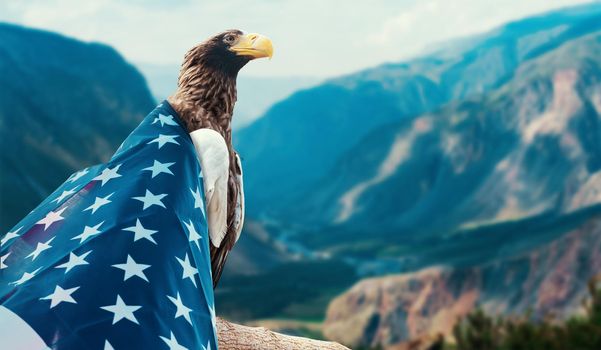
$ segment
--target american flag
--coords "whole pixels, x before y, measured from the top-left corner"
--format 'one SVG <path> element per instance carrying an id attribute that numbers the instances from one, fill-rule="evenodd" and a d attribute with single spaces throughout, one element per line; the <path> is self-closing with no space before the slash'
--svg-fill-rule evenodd
<path id="1" fill-rule="evenodd" d="M 53 193 L 0 240 L 0 349 L 217 349 L 215 317 L 202 173 L 192 141 L 171 106 L 165 101 L 152 111 L 128 137 L 108 163 L 91 167 L 73 174 Z"/>

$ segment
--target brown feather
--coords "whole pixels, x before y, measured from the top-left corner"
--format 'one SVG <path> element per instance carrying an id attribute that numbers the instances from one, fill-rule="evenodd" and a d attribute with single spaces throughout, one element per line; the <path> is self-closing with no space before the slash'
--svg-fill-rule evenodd
<path id="1" fill-rule="evenodd" d="M 230 161 L 227 200 L 227 231 L 219 248 L 210 243 L 211 266 L 213 282 L 215 288 L 221 276 L 228 254 L 236 242 L 235 221 L 235 209 L 240 190 L 240 185 L 236 180 L 236 175 L 241 175 L 241 169 L 237 167 L 236 154 L 232 142 L 231 120 L 236 99 L 236 79 L 238 71 L 248 62 L 248 58 L 236 56 L 223 48 L 223 36 L 227 34 L 241 35 L 242 32 L 233 30 L 218 35 L 195 47 L 186 54 L 181 70 L 176 93 L 168 99 L 173 108 L 177 111 L 189 133 L 202 128 L 210 128 L 220 133 L 225 140 L 228 148 Z"/>

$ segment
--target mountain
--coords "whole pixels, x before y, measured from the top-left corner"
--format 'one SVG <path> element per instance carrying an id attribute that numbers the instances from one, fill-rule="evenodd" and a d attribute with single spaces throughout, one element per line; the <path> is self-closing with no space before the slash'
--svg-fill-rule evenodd
<path id="1" fill-rule="evenodd" d="M 485 34 L 461 40 L 408 62 L 388 63 L 296 92 L 268 109 L 264 115 L 233 136 L 243 158 L 249 222 L 216 292 L 219 312 L 236 319 L 291 318 L 320 323 L 330 300 L 339 295 L 329 307 L 324 327 L 325 335 L 350 344 L 387 345 L 432 332 L 446 331 L 455 318 L 479 304 L 493 312 L 512 313 L 532 308 L 538 317 L 550 311 L 565 315 L 576 310 L 584 282 L 599 269 L 601 133 L 600 123 L 601 105 L 601 4 L 596 3 L 544 14 L 511 23 Z M 111 49 L 103 45 L 82 43 L 48 33 L 4 25 L 0 27 L 0 84 L 7 92 L 0 95 L 0 145 L 5 151 L 0 157 L 1 218 L 20 218 L 74 169 L 104 160 L 154 104 L 141 76 Z M 361 281 L 356 279 L 387 274 Z"/>
<path id="2" fill-rule="evenodd" d="M 599 202 L 601 159 L 601 127 L 599 97 L 601 82 L 601 30 L 566 43 L 519 66 L 511 79 L 497 89 L 478 97 L 448 104 L 437 111 L 375 129 L 353 149 L 338 160 L 335 170 L 294 208 L 306 219 L 334 226 L 333 231 L 343 231 L 346 238 L 369 235 L 372 240 L 387 238 L 381 242 L 382 249 L 388 249 L 391 240 L 399 242 L 481 225 L 531 217 L 547 213 L 563 215 Z M 303 232 L 303 241 L 318 245 L 335 242 L 341 238 L 335 233 L 326 236 L 316 233 L 314 241 Z"/>
<path id="3" fill-rule="evenodd" d="M 450 267 L 446 266 L 433 266 L 411 273 L 366 279 L 361 281 L 331 302 L 323 329 L 324 333 L 328 338 L 350 345 L 375 346 L 379 344 L 391 348 L 410 339 L 432 338 L 439 334 L 449 335 L 458 318 L 465 315 L 477 307 L 491 314 L 520 315 L 528 313 L 533 319 L 553 315 L 561 320 L 582 312 L 582 303 L 587 294 L 586 282 L 601 271 L 601 208 L 596 208 L 594 213 L 580 213 L 586 215 L 571 215 L 560 220 L 548 223 L 535 232 L 523 227 L 513 233 L 512 237 L 531 235 L 538 236 L 552 231 L 565 230 L 559 238 L 530 250 L 515 254 L 499 254 L 500 251 L 516 251 L 510 240 L 503 239 L 500 247 L 479 245 L 472 248 L 483 248 L 480 255 L 492 254 L 486 263 Z M 445 249 L 456 258 L 460 257 L 457 251 Z M 463 251 L 468 256 L 476 255 L 475 249 L 471 251 Z"/>
<path id="4" fill-rule="evenodd" d="M 413 61 L 387 64 L 329 81 L 317 87 L 299 92 L 273 106 L 263 117 L 237 133 L 238 149 L 243 157 L 248 211 L 276 238 L 308 256 L 329 257 L 350 263 L 360 277 L 383 276 L 361 280 L 330 304 L 323 330 L 326 337 L 354 346 L 392 345 L 412 338 L 449 331 L 458 316 L 480 306 L 493 313 L 510 314 L 532 310 L 534 319 L 553 313 L 564 317 L 578 311 L 588 280 L 600 269 L 601 167 L 601 4 L 593 3 L 515 21 L 483 35 L 458 41 Z"/>
<path id="5" fill-rule="evenodd" d="M 241 74 L 237 80 L 237 85 L 238 99 L 235 106 L 234 115 L 232 124 L 234 129 L 240 129 L 250 124 L 261 116 L 276 102 L 286 98 L 297 91 L 309 88 L 320 83 L 323 79 L 311 77 L 255 77 Z"/>
<path id="6" fill-rule="evenodd" d="M 258 222 L 245 221 L 244 233 L 236 244 L 236 248 L 229 256 L 223 274 L 223 280 L 228 280 L 229 277 L 241 275 L 244 276 L 253 276 L 269 270 L 277 266 L 294 260 L 285 246 L 275 241 L 263 227 Z"/>
<path id="7" fill-rule="evenodd" d="M 0 23 L 0 147 L 2 151 L 0 155 L 0 232 L 5 232 L 49 194 L 74 171 L 90 165 L 106 161 L 122 141 L 155 104 L 142 75 L 110 47 L 95 43 L 85 43 L 47 32 Z"/>
<path id="8" fill-rule="evenodd" d="M 581 37 L 601 28 L 601 7 L 598 3 L 550 13 L 514 22 L 481 36 L 463 40 L 457 45 L 408 62 L 387 64 L 329 81 L 314 88 L 298 92 L 276 104 L 262 118 L 236 133 L 237 148 L 244 158 L 245 178 L 250 216 L 269 217 L 277 221 L 310 225 L 331 222 L 332 210 L 315 204 L 314 208 L 323 209 L 330 216 L 325 218 L 306 217 L 302 210 L 294 211 L 298 202 L 313 204 L 313 200 L 307 197 L 337 187 L 352 188 L 352 184 L 342 184 L 339 175 L 354 176 L 340 167 L 343 158 L 350 159 L 361 146 L 360 142 L 379 144 L 379 136 L 385 143 L 391 137 L 391 132 L 382 135 L 374 134 L 375 129 L 393 123 L 409 123 L 418 115 L 436 110 L 447 103 L 486 93 L 501 86 L 513 77 L 520 65 L 544 54 L 573 39 Z M 377 162 L 386 152 L 385 147 L 375 146 L 365 150 L 366 162 Z M 366 164 L 356 178 L 366 177 L 366 172 L 376 173 L 378 164 Z"/>
<path id="9" fill-rule="evenodd" d="M 287 97 L 296 91 L 310 87 L 319 83 L 321 79 L 309 77 L 257 77 L 241 74 L 237 80 L 238 99 L 235 106 L 233 122 L 233 129 L 236 130 L 249 124 L 261 116 L 274 103 Z M 136 65 L 143 73 L 148 80 L 149 85 L 156 99 L 161 100 L 165 99 L 174 92 L 177 85 L 177 80 L 179 73 L 179 65 L 164 65 L 156 64 L 140 63 Z"/>
<path id="10" fill-rule="evenodd" d="M 389 346 L 411 339 L 434 336 L 438 333 L 449 334 L 457 318 L 479 307 L 492 314 L 514 315 L 527 313 L 536 320 L 551 314 L 564 319 L 580 312 L 587 282 L 601 270 L 601 80 L 601 30 L 596 28 L 587 34 L 569 39 L 518 65 L 510 78 L 498 87 L 482 94 L 450 103 L 435 111 L 375 129 L 338 161 L 335 181 L 325 181 L 307 198 L 314 210 L 300 204 L 297 209 L 304 214 L 330 224 L 330 230 L 303 231 L 299 237 L 307 246 L 365 259 L 395 259 L 404 273 L 363 280 L 331 302 L 323 330 L 327 337 L 350 345 Z"/>

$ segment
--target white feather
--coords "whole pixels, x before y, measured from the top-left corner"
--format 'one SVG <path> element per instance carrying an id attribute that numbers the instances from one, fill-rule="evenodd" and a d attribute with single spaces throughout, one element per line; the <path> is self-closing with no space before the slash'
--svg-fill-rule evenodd
<path id="1" fill-rule="evenodd" d="M 238 240 L 241 234 L 244 221 L 245 208 L 244 205 L 244 196 L 243 177 L 243 173 L 240 158 L 236 153 L 236 161 L 238 166 L 240 170 L 240 175 L 236 176 L 236 180 L 239 184 L 239 192 L 236 205 L 235 211 L 234 224 L 236 235 L 236 241 Z"/>
<path id="2" fill-rule="evenodd" d="M 223 137 L 217 132 L 211 129 L 198 129 L 190 134 L 196 150 L 198 159 L 201 165 L 203 176 L 207 213 L 208 229 L 211 242 L 215 247 L 219 247 L 224 237 L 227 230 L 227 187 L 229 172 L 229 155 L 227 146 Z"/>

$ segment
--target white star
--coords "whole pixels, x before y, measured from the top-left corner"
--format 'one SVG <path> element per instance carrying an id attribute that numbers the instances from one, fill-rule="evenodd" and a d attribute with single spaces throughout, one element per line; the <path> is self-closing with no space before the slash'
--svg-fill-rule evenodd
<path id="1" fill-rule="evenodd" d="M 57 284 L 53 293 L 45 297 L 40 298 L 40 300 L 51 300 L 50 309 L 56 306 L 62 302 L 65 302 L 77 304 L 71 295 L 80 288 L 80 286 L 68 289 L 64 289 Z"/>
<path id="2" fill-rule="evenodd" d="M 207 340 L 207 344 L 206 348 L 204 345 L 203 348 L 205 350 L 211 350 L 211 345 L 210 340 Z"/>
<path id="3" fill-rule="evenodd" d="M 198 186 L 195 192 L 190 187 L 190 192 L 192 193 L 194 200 L 194 208 L 200 208 L 202 214 L 205 216 L 205 214 L 203 202 L 201 196 L 200 189 Z"/>
<path id="4" fill-rule="evenodd" d="M 64 199 L 70 195 L 76 192 L 75 189 L 70 189 L 72 190 L 66 190 L 61 193 L 57 198 L 52 201 L 53 202 L 59 203 Z"/>
<path id="5" fill-rule="evenodd" d="M 177 308 L 175 316 L 176 320 L 179 317 L 183 316 L 187 322 L 188 321 L 192 326 L 192 322 L 190 317 L 190 313 L 192 310 L 184 305 L 181 298 L 179 294 L 179 292 L 177 292 L 177 296 L 175 298 L 170 296 L 167 296 L 169 299 L 176 307 Z"/>
<path id="6" fill-rule="evenodd" d="M 164 124 L 176 126 L 177 124 L 178 126 L 177 122 L 174 121 L 173 116 L 169 115 L 167 115 L 159 114 L 158 121 L 160 121 L 162 128 L 164 125 Z"/>
<path id="7" fill-rule="evenodd" d="M 179 344 L 176 339 L 173 332 L 171 330 L 170 334 L 170 338 L 165 337 L 161 336 L 160 337 L 166 344 L 169 348 L 171 350 L 188 350 L 188 349 Z"/>
<path id="8" fill-rule="evenodd" d="M 181 258 L 176 257 L 176 258 L 182 267 L 183 268 L 182 279 L 184 279 L 188 278 L 191 280 L 195 287 L 196 287 L 195 274 L 198 274 L 198 270 L 191 265 L 188 256 L 186 252 L 185 259 L 183 260 L 179 259 Z"/>
<path id="9" fill-rule="evenodd" d="M 86 226 L 84 227 L 84 231 L 79 235 L 72 238 L 72 240 L 80 239 L 80 244 L 87 240 L 87 239 L 100 233 L 99 227 L 105 222 L 103 221 L 98 224 L 94 226 L 90 227 L 91 226 Z"/>
<path id="10" fill-rule="evenodd" d="M 124 271 L 124 281 L 128 280 L 131 277 L 136 276 L 148 282 L 148 278 L 144 275 L 144 270 L 152 266 L 150 265 L 140 264 L 136 263 L 132 257 L 129 254 L 127 257 L 127 262 L 123 264 L 116 264 L 111 266 L 120 269 Z"/>
<path id="11" fill-rule="evenodd" d="M 143 207 L 143 211 L 144 210 L 153 205 L 158 205 L 164 208 L 166 208 L 164 204 L 160 201 L 168 195 L 166 194 L 161 194 L 155 195 L 148 190 L 146 190 L 145 196 L 141 197 L 131 197 L 144 203 Z"/>
<path id="12" fill-rule="evenodd" d="M 19 231 L 24 227 L 22 226 L 20 227 L 14 231 L 8 232 L 0 241 L 0 246 L 2 246 L 10 240 L 19 237 Z"/>
<path id="13" fill-rule="evenodd" d="M 87 168 L 77 172 L 71 176 L 71 177 L 68 181 L 72 183 L 76 181 L 85 175 L 90 171 Z"/>
<path id="14" fill-rule="evenodd" d="M 153 166 L 142 169 L 142 171 L 151 171 L 152 173 L 151 177 L 153 178 L 158 175 L 162 173 L 164 173 L 174 175 L 172 171 L 168 168 L 171 166 L 176 163 L 172 162 L 173 163 L 162 163 L 156 160 L 154 160 L 154 162 Z"/>
<path id="15" fill-rule="evenodd" d="M 7 268 L 7 265 L 4 263 L 7 258 L 11 253 L 12 252 L 8 252 L 8 253 L 0 257 L 0 270 L 3 269 Z"/>
<path id="16" fill-rule="evenodd" d="M 156 116 L 151 123 L 151 125 L 152 125 L 156 124 L 159 120 L 158 116 L 157 118 Z"/>
<path id="17" fill-rule="evenodd" d="M 25 272 L 21 278 L 19 280 L 11 282 L 8 284 L 19 285 L 20 285 L 26 282 L 35 276 L 42 268 L 43 267 L 39 267 L 39 268 L 30 273 L 29 272 Z"/>
<path id="18" fill-rule="evenodd" d="M 67 273 L 76 266 L 85 265 L 90 264 L 84 259 L 92 252 L 91 250 L 78 256 L 72 252 L 70 253 L 68 262 L 62 264 L 55 267 L 56 268 L 65 268 L 65 274 Z"/>
<path id="19" fill-rule="evenodd" d="M 157 244 L 152 235 L 159 231 L 147 229 L 143 227 L 139 219 L 136 220 L 136 224 L 137 225 L 122 229 L 124 230 L 122 231 L 127 231 L 135 233 L 134 238 L 134 242 L 144 238 L 150 241 L 155 244 Z"/>
<path id="20" fill-rule="evenodd" d="M 65 207 L 58 211 L 51 211 L 47 213 L 45 217 L 36 223 L 37 224 L 44 224 L 44 232 L 49 227 L 55 222 L 60 221 L 65 219 L 60 215 L 68 208 L 66 207 Z"/>
<path id="21" fill-rule="evenodd" d="M 82 211 L 92 210 L 92 214 L 94 214 L 96 210 L 105 205 L 112 202 L 112 201 L 108 199 L 114 194 L 114 192 L 104 197 L 96 197 L 95 200 L 94 204 L 93 204 Z"/>
<path id="22" fill-rule="evenodd" d="M 101 181 L 101 186 L 102 186 L 112 179 L 117 178 L 122 176 L 123 175 L 117 173 L 122 164 L 119 164 L 112 168 L 113 169 L 109 168 L 108 167 L 103 170 L 101 174 L 92 179 L 92 181 L 97 180 Z"/>
<path id="23" fill-rule="evenodd" d="M 202 237 L 196 230 L 191 220 L 189 220 L 189 223 L 184 222 L 184 224 L 188 230 L 188 234 L 189 242 L 195 242 L 197 246 L 200 250 L 200 246 L 199 241 Z"/>
<path id="24" fill-rule="evenodd" d="M 179 143 L 174 139 L 178 137 L 178 135 L 167 135 L 159 134 L 159 136 L 155 139 L 147 143 L 149 144 L 154 143 L 158 143 L 158 148 L 160 149 L 164 145 L 167 143 L 171 143 L 179 145 Z"/>
<path id="25" fill-rule="evenodd" d="M 33 261 L 44 251 L 52 247 L 50 244 L 54 239 L 56 237 L 53 237 L 44 243 L 38 242 L 36 247 L 34 251 L 27 255 L 26 258 L 31 257 L 32 257 L 32 261 Z"/>
<path id="26" fill-rule="evenodd" d="M 112 324 L 114 324 L 124 318 L 129 320 L 139 325 L 139 323 L 134 314 L 134 312 L 141 308 L 141 306 L 126 305 L 120 296 L 121 295 L 117 295 L 116 304 L 107 306 L 100 307 L 101 309 L 114 313 Z"/>
<path id="27" fill-rule="evenodd" d="M 113 346 L 107 341 L 109 340 L 105 340 L 105 342 L 104 349 L 102 350 L 115 350 Z"/>

